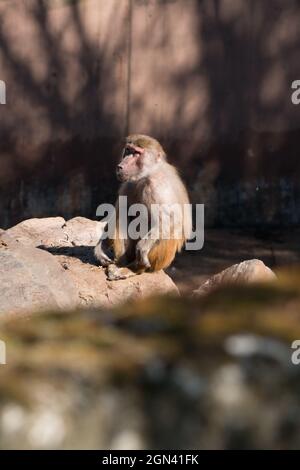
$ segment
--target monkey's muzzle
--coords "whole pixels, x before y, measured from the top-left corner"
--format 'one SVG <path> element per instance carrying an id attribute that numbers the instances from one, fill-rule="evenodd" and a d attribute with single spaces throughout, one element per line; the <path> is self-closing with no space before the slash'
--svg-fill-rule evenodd
<path id="1" fill-rule="evenodd" d="M 116 169 L 116 175 L 117 179 L 121 182 L 125 182 L 128 178 L 128 175 L 124 171 L 122 167 L 118 166 Z"/>

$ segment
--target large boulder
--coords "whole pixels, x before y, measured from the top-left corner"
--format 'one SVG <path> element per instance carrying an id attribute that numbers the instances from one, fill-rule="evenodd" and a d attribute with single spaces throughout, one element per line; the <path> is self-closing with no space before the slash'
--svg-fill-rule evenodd
<path id="1" fill-rule="evenodd" d="M 276 277 L 272 270 L 265 265 L 261 260 L 255 259 L 247 260 L 229 267 L 223 271 L 211 277 L 203 284 L 199 288 L 193 292 L 193 296 L 202 296 L 223 285 L 234 284 L 243 284 L 267 282 L 274 281 Z"/>
<path id="2" fill-rule="evenodd" d="M 177 288 L 173 282 L 163 271 L 155 273 L 146 273 L 126 280 L 116 281 L 108 281 L 104 269 L 98 266 L 94 259 L 93 248 L 98 240 L 101 233 L 102 224 L 82 217 L 77 217 L 66 222 L 62 217 L 27 220 L 0 234 L 0 280 L 1 284 L 0 313 L 9 313 L 30 312 L 41 309 L 66 308 L 88 306 L 95 307 L 102 306 L 114 306 L 126 300 L 139 298 L 154 294 L 170 293 L 178 294 Z"/>
<path id="3" fill-rule="evenodd" d="M 66 309 L 74 307 L 78 304 L 78 297 L 76 289 L 69 274 L 63 268 L 52 255 L 45 251 L 27 246 L 17 245 L 7 246 L 1 244 L 0 251 L 0 314 L 7 313 L 16 313 L 34 310 L 42 307 L 52 309 Z"/>

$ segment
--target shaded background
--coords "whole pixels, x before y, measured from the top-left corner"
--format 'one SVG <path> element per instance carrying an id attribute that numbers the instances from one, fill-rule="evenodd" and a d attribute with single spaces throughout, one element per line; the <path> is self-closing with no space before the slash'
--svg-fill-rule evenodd
<path id="1" fill-rule="evenodd" d="M 296 0 L 247 1 L 238 0 L 0 0 L 0 78 L 7 84 L 7 105 L 0 105 L 0 227 L 6 228 L 25 218 L 58 215 L 68 218 L 79 215 L 95 218 L 96 206 L 104 201 L 113 201 L 117 187 L 113 169 L 118 158 L 120 141 L 127 132 L 141 132 L 150 134 L 162 141 L 172 162 L 177 164 L 188 184 L 193 202 L 206 203 L 206 223 L 211 226 L 266 227 L 300 225 L 300 201 L 298 143 L 300 135 L 300 107 L 291 103 L 291 83 L 300 77 L 299 44 L 300 2 Z"/>
<path id="2" fill-rule="evenodd" d="M 82 216 L 94 218 L 99 203 L 114 201 L 118 184 L 113 173 L 123 136 L 130 132 L 145 132 L 161 140 L 171 159 L 179 168 L 188 185 L 192 201 L 205 204 L 205 250 L 183 253 L 167 271 L 182 293 L 182 297 L 140 300 L 114 309 L 79 310 L 75 312 L 37 313 L 23 322 L 19 317 L 7 322 L 0 314 L 0 339 L 7 343 L 7 364 L 0 369 L 0 449 L 98 448 L 117 449 L 155 448 L 296 449 L 300 447 L 300 368 L 292 360 L 292 342 L 300 336 L 300 272 L 291 267 L 300 263 L 300 198 L 298 144 L 300 133 L 300 107 L 291 104 L 291 83 L 300 78 L 300 1 L 290 0 L 77 0 L 0 0 L 0 77 L 7 85 L 7 105 L 0 105 L 0 227 L 4 229 L 29 217 Z M 286 274 L 278 271 L 279 281 L 273 285 L 225 286 L 197 300 L 190 294 L 213 274 L 249 258 L 258 258 L 276 270 L 286 265 Z M 9 248 L 2 237 L 2 297 L 37 295 L 45 276 L 52 276 L 45 264 L 43 279 L 36 275 L 30 285 L 31 256 L 25 271 L 16 259 L 8 276 L 9 266 L 4 257 L 23 247 Z M 86 283 L 84 265 L 95 262 L 88 257 L 91 247 L 73 245 L 68 256 L 76 258 L 78 273 Z M 80 298 L 92 301 L 78 286 Z M 65 251 L 52 252 L 60 257 Z M 69 268 L 64 257 L 63 269 Z"/>

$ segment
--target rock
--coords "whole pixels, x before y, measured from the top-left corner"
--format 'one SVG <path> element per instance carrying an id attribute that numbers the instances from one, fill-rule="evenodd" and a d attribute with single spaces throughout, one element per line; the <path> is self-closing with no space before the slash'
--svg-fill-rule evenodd
<path id="1" fill-rule="evenodd" d="M 62 217 L 27 220 L 0 234 L 0 276 L 1 286 L 0 313 L 14 313 L 57 308 L 69 308 L 81 306 L 104 307 L 117 305 L 129 299 L 143 298 L 152 294 L 159 294 L 172 293 L 178 296 L 178 290 L 174 283 L 163 271 L 155 273 L 147 273 L 125 280 L 112 282 L 107 280 L 104 269 L 98 266 L 93 255 L 93 248 L 100 236 L 103 224 L 81 217 L 77 217 L 66 222 Z"/>
<path id="2" fill-rule="evenodd" d="M 5 241 L 14 239 L 16 241 L 24 245 L 31 246 L 47 245 L 52 246 L 58 243 L 61 245 L 68 245 L 68 240 L 62 229 L 66 222 L 62 217 L 52 217 L 43 219 L 37 218 L 26 220 L 7 230 L 1 235 L 1 240 Z"/>
<path id="3" fill-rule="evenodd" d="M 9 313 L 29 312 L 33 310 L 44 309 L 66 309 L 75 307 L 78 303 L 78 297 L 77 292 L 70 276 L 61 266 L 57 259 L 47 252 L 32 247 L 19 245 L 20 246 L 4 247 L 3 244 L 0 248 L 0 314 Z"/>
<path id="4" fill-rule="evenodd" d="M 43 245 L 48 247 L 77 246 L 84 245 L 91 246 L 96 244 L 100 237 L 103 225 L 101 222 L 93 221 L 83 217 L 76 217 L 66 222 L 64 218 L 60 217 L 51 217 L 47 218 L 37 218 L 26 220 L 7 230 L 1 237 L 2 240 L 6 241 L 8 237 L 13 239 L 23 244 L 37 247 Z"/>
<path id="5" fill-rule="evenodd" d="M 63 228 L 63 232 L 67 235 L 68 240 L 71 241 L 73 246 L 83 246 L 81 245 L 90 246 L 95 246 L 99 239 L 101 235 L 103 228 L 105 224 L 82 217 L 76 217 L 66 222 Z"/>
<path id="6" fill-rule="evenodd" d="M 152 295 L 172 293 L 178 296 L 178 289 L 170 278 L 162 271 L 154 273 L 145 273 L 125 280 L 113 281 L 108 281 L 105 272 L 103 268 L 85 263 L 75 258 L 67 259 L 65 266 L 68 266 L 68 271 L 73 280 L 79 295 L 81 305 L 86 306 L 101 306 L 108 307 L 117 305 L 127 300 L 145 297 Z"/>
<path id="7" fill-rule="evenodd" d="M 198 289 L 193 292 L 193 296 L 200 296 L 210 292 L 222 285 L 230 284 L 243 283 L 241 284 L 257 283 L 274 281 L 276 277 L 272 270 L 265 265 L 261 260 L 254 259 L 252 260 L 247 260 L 234 265 L 215 275 L 210 278 L 202 285 Z"/>

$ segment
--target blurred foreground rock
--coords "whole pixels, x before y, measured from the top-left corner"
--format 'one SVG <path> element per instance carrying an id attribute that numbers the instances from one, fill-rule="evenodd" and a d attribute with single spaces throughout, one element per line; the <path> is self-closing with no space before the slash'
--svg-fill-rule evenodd
<path id="1" fill-rule="evenodd" d="M 25 319 L 21 318 L 0 322 L 0 338 L 6 343 L 6 365 L 0 365 L 0 449 L 78 449 L 82 448 L 105 449 L 209 449 L 213 448 L 240 449 L 254 448 L 295 449 L 300 447 L 300 365 L 293 364 L 291 343 L 300 337 L 300 276 L 296 275 L 292 285 L 278 283 L 262 286 L 226 286 L 198 299 L 168 298 L 143 299 L 109 310 L 86 309 L 68 312 L 44 313 Z"/>
<path id="2" fill-rule="evenodd" d="M 176 286 L 170 278 L 163 272 L 152 274 L 145 274 L 126 280 L 111 282 L 107 281 L 104 270 L 96 264 L 93 254 L 93 249 L 101 234 L 101 223 L 81 217 L 77 217 L 66 222 L 62 217 L 27 220 L 0 234 L 0 314 L 26 313 L 41 309 L 72 308 L 86 306 L 113 306 L 128 299 L 138 298 L 158 293 L 178 293 Z"/>
<path id="3" fill-rule="evenodd" d="M 266 266 L 261 260 L 255 259 L 251 260 L 247 260 L 234 265 L 215 275 L 210 278 L 196 290 L 193 293 L 194 296 L 200 296 L 210 292 L 223 285 L 234 284 L 241 284 L 262 283 L 276 281 L 276 276 L 271 269 Z"/>

